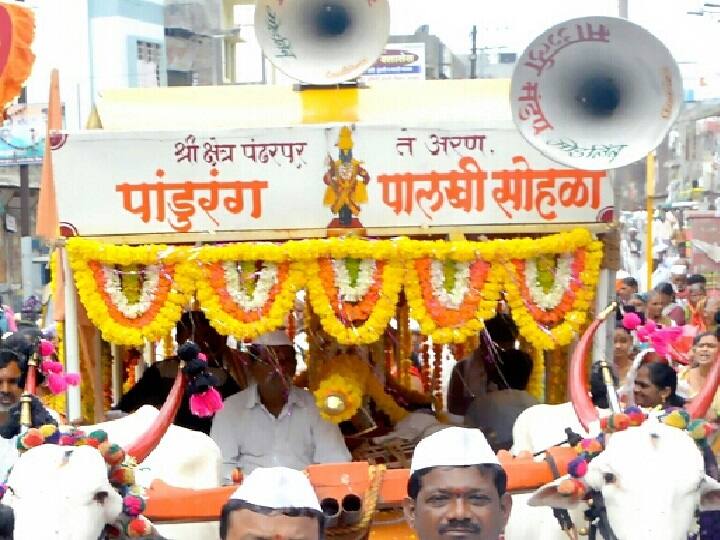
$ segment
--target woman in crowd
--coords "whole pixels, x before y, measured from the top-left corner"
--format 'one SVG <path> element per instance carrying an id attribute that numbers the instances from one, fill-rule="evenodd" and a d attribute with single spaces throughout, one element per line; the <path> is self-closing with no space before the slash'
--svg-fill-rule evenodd
<path id="1" fill-rule="evenodd" d="M 654 288 L 659 293 L 661 302 L 663 307 L 662 315 L 673 321 L 674 325 L 681 326 L 685 324 L 685 312 L 683 308 L 676 300 L 676 295 L 675 290 L 672 284 L 667 282 L 663 282 Z"/>
<path id="2" fill-rule="evenodd" d="M 617 376 L 620 382 L 625 380 L 632 365 L 635 354 L 633 337 L 628 329 L 621 325 L 617 325 L 614 331 L 613 342 L 613 360 Z"/>
<path id="3" fill-rule="evenodd" d="M 657 290 L 653 290 L 648 294 L 645 314 L 648 320 L 652 320 L 656 323 L 662 326 L 674 326 L 675 322 L 663 313 L 666 300 L 666 295 L 662 292 Z"/>
<path id="4" fill-rule="evenodd" d="M 684 399 L 677 394 L 677 375 L 675 371 L 669 364 L 659 361 L 652 361 L 644 364 L 639 368 L 635 379 L 634 392 L 635 404 L 643 408 L 652 409 L 667 409 L 680 407 L 684 406 Z"/>
<path id="5" fill-rule="evenodd" d="M 706 332 L 698 335 L 694 338 L 689 367 L 681 370 L 679 374 L 679 391 L 682 396 L 689 400 L 695 397 L 704 385 L 712 366 L 717 359 L 719 342 L 715 332 Z M 717 393 L 706 416 L 708 421 L 716 421 L 720 413 L 720 393 Z"/>

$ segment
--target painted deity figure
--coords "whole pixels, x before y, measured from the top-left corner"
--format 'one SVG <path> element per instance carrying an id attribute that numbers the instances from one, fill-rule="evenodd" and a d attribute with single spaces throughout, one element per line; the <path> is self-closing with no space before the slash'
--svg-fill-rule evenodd
<path id="1" fill-rule="evenodd" d="M 330 226 L 351 227 L 362 227 L 357 217 L 360 212 L 360 206 L 368 201 L 366 185 L 370 182 L 370 175 L 353 156 L 353 143 L 351 130 L 346 126 L 341 128 L 336 146 L 338 147 L 339 159 L 334 161 L 328 154 L 328 169 L 324 176 L 323 180 L 327 187 L 325 193 L 323 204 L 329 206 L 331 210 L 338 217 L 331 222 Z"/>

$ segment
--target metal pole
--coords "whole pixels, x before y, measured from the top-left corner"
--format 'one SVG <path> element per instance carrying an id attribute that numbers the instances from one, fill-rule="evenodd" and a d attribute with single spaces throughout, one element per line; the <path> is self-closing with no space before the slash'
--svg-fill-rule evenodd
<path id="1" fill-rule="evenodd" d="M 646 263 L 647 267 L 646 280 L 647 278 L 646 288 L 648 291 L 652 288 L 653 260 L 652 256 L 653 252 L 652 248 L 653 244 L 653 225 L 654 203 L 655 177 L 655 162 L 654 153 L 650 152 L 646 159 L 646 203 L 647 221 L 646 244 Z"/>
<path id="2" fill-rule="evenodd" d="M 618 0 L 618 7 L 619 17 L 621 18 L 628 19 L 628 0 Z"/>
<path id="3" fill-rule="evenodd" d="M 471 34 L 472 44 L 471 48 L 470 65 L 470 78 L 473 79 L 477 78 L 477 26 L 473 25 Z"/>
<path id="4" fill-rule="evenodd" d="M 63 269 L 65 281 L 64 293 L 65 297 L 65 347 L 66 371 L 72 373 L 80 373 L 79 345 L 78 334 L 77 302 L 72 268 L 66 251 L 63 247 L 62 252 Z M 69 423 L 77 422 L 82 419 L 80 386 L 68 386 L 67 394 L 68 419 Z"/>
<path id="5" fill-rule="evenodd" d="M 29 167 L 26 163 L 19 165 L 20 193 L 20 207 L 21 211 L 20 218 L 20 227 L 21 237 L 25 237 L 30 236 L 30 199 L 29 176 Z M 18 98 L 18 104 L 27 104 L 26 88 L 23 88 Z M 17 0 L 23 2 L 25 0 Z"/>

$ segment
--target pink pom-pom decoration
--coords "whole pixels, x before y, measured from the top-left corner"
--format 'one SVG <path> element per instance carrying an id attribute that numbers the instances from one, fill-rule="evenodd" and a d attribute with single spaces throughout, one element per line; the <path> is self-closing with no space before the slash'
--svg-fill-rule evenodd
<path id="1" fill-rule="evenodd" d="M 207 391 L 199 394 L 195 394 L 190 397 L 189 403 L 192 414 L 201 417 L 206 417 L 214 415 L 219 410 L 223 408 L 222 398 L 218 391 L 214 388 L 210 387 Z"/>
<path id="2" fill-rule="evenodd" d="M 46 380 L 48 388 L 50 389 L 51 393 L 56 395 L 65 391 L 67 387 L 67 383 L 64 376 L 54 373 L 49 373 Z"/>
<path id="3" fill-rule="evenodd" d="M 41 370 L 45 373 L 58 373 L 56 374 L 62 373 L 63 367 L 60 362 L 52 361 L 43 361 L 41 364 Z"/>
<path id="4" fill-rule="evenodd" d="M 145 504 L 142 498 L 134 495 L 126 495 L 123 500 L 123 512 L 131 517 L 137 517 L 143 512 L 145 508 Z"/>
<path id="5" fill-rule="evenodd" d="M 199 361 L 207 362 L 207 356 L 203 353 L 199 353 L 197 357 Z"/>
<path id="6" fill-rule="evenodd" d="M 67 384 L 67 385 L 74 386 L 78 386 L 80 383 L 80 374 L 76 373 L 67 373 L 64 377 Z"/>
<path id="7" fill-rule="evenodd" d="M 41 356 L 45 357 L 53 355 L 55 352 L 55 348 L 52 342 L 45 340 L 41 340 L 39 347 L 39 352 Z"/>
<path id="8" fill-rule="evenodd" d="M 645 325 L 644 325 L 646 330 L 650 333 L 654 332 L 657 328 L 657 324 L 651 319 L 650 319 L 646 321 Z"/>
<path id="9" fill-rule="evenodd" d="M 636 328 L 636 337 L 642 342 L 647 342 L 648 339 L 650 334 L 646 327 L 644 326 L 640 326 Z"/>
<path id="10" fill-rule="evenodd" d="M 588 468 L 588 464 L 586 460 L 582 456 L 578 456 L 578 457 L 572 460 L 568 465 L 568 473 L 575 478 L 580 478 L 584 477 L 587 472 Z"/>
<path id="11" fill-rule="evenodd" d="M 627 329 L 631 331 L 636 329 L 642 322 L 640 318 L 636 313 L 632 312 L 627 312 L 623 317 L 623 326 Z"/>

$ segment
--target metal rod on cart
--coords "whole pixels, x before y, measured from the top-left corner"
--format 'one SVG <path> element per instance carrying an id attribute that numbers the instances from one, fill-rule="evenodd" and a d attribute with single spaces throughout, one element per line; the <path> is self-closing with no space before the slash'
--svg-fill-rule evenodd
<path id="1" fill-rule="evenodd" d="M 65 280 L 64 294 L 65 298 L 65 355 L 67 372 L 80 373 L 77 306 L 77 300 L 73 272 L 66 249 L 62 248 L 63 269 Z M 77 422 L 82 419 L 80 385 L 67 387 L 67 407 L 68 419 L 70 423 Z"/>
<path id="2" fill-rule="evenodd" d="M 646 242 L 646 255 L 647 275 L 646 290 L 651 290 L 653 286 L 652 282 L 653 268 L 653 226 L 654 202 L 655 180 L 655 160 L 654 155 L 651 151 L 646 158 L 646 205 L 647 219 Z"/>

